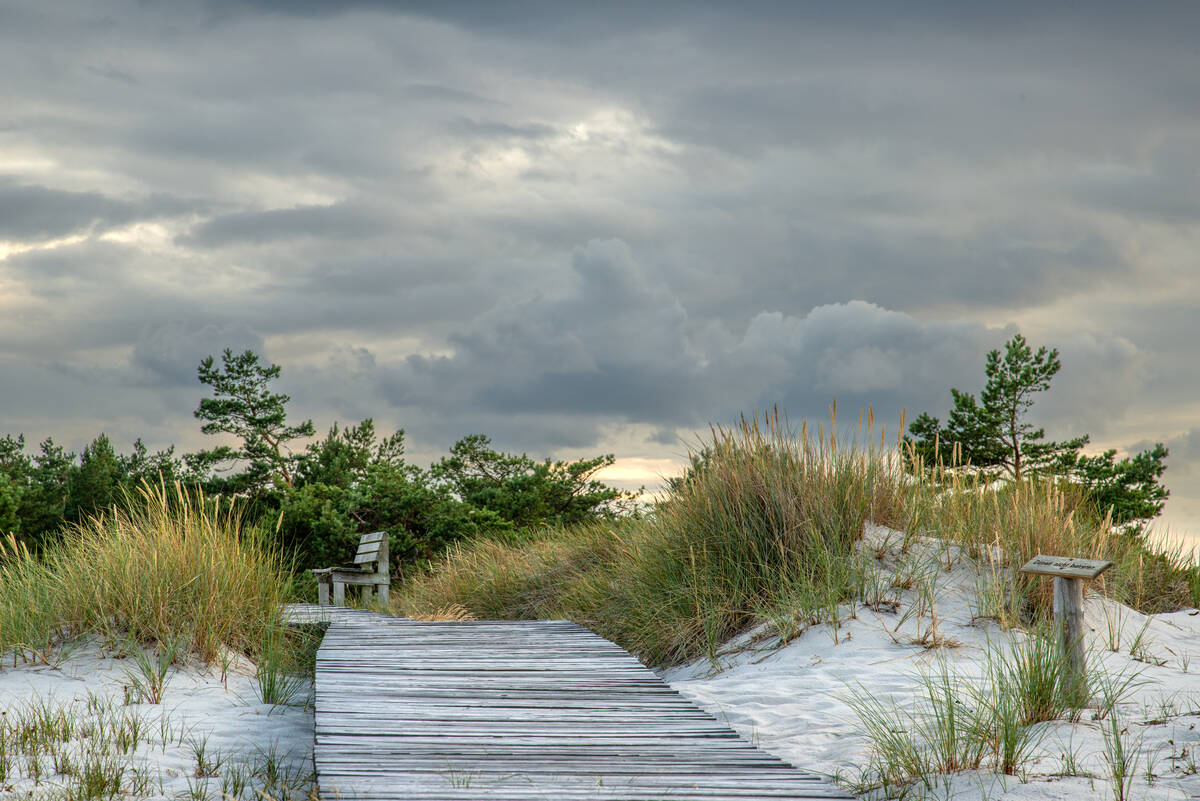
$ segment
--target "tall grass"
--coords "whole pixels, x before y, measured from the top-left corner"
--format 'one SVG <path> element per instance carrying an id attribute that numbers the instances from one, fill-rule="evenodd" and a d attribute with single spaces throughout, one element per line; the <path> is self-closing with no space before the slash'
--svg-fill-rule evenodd
<path id="1" fill-rule="evenodd" d="M 1038 553 L 1113 561 L 1114 567 L 1102 576 L 1096 587 L 1116 600 L 1149 614 L 1197 604 L 1200 598 L 1193 588 L 1200 571 L 1181 549 L 1153 552 L 1139 535 L 1115 532 L 1110 516 L 1100 513 L 1078 485 L 1047 478 L 1030 478 L 1014 483 L 983 483 L 978 477 L 942 472 L 914 487 L 914 494 L 924 508 L 920 516 L 926 533 L 962 547 L 979 568 L 977 613 L 1011 627 L 1047 619 L 1052 611 L 1052 583 L 1036 575 L 1019 573 L 1019 568 Z"/>
<path id="2" fill-rule="evenodd" d="M 646 532 L 633 561 L 628 594 L 622 598 L 621 618 L 608 624 L 654 662 L 675 662 L 697 655 L 697 645 L 712 658 L 720 644 L 756 623 L 787 618 L 814 622 L 838 617 L 840 604 L 855 601 L 863 580 L 855 549 L 869 520 L 905 529 L 910 522 L 903 480 L 884 450 L 872 448 L 869 422 L 866 446 L 856 441 L 839 442 L 834 430 L 811 437 L 805 425 L 797 435 L 776 413 L 762 421 L 742 419 L 735 429 L 715 429 L 706 447 L 708 458 L 662 502 L 644 526 Z"/>
<path id="3" fill-rule="evenodd" d="M 867 415 L 861 439 L 835 437 L 836 421 L 812 434 L 806 424 L 797 433 L 776 413 L 763 418 L 743 419 L 734 428 L 715 428 L 697 451 L 692 467 L 643 518 L 540 531 L 523 542 L 477 541 L 458 546 L 426 573 L 414 575 L 394 598 L 393 610 L 402 615 L 425 616 L 457 606 L 478 618 L 569 618 L 588 626 L 654 664 L 667 665 L 704 655 L 715 661 L 724 643 L 748 629 L 765 623 L 783 642 L 818 622 L 836 627 L 855 602 L 873 603 L 873 570 L 859 544 L 867 521 L 904 531 L 902 551 L 918 536 L 936 537 L 970 557 L 979 570 L 976 614 L 1018 628 L 1049 618 L 1052 607 L 1051 582 L 1018 572 L 1021 565 L 1039 553 L 1114 560 L 1116 567 L 1093 585 L 1141 611 L 1156 612 L 1200 601 L 1200 569 L 1188 565 L 1179 553 L 1151 553 L 1139 538 L 1117 533 L 1076 486 L 1047 479 L 988 484 L 961 471 L 907 469 Z"/>
<path id="4" fill-rule="evenodd" d="M 216 659 L 223 645 L 256 658 L 278 620 L 281 604 L 290 598 L 292 582 L 289 562 L 253 528 L 245 528 L 237 511 L 178 487 L 145 486 L 122 506 L 67 530 L 63 540 L 36 558 L 11 538 L 0 549 L 0 652 L 45 659 L 58 641 L 95 632 L 115 644 L 127 638 L 146 644 L 178 643 L 208 661 Z"/>
<path id="5" fill-rule="evenodd" d="M 757 623 L 773 622 L 782 632 L 787 626 L 837 620 L 841 605 L 856 600 L 866 584 L 856 548 L 868 520 L 905 529 L 913 522 L 905 479 L 885 448 L 839 439 L 821 429 L 813 438 L 805 425 L 797 434 L 776 413 L 761 420 L 744 418 L 732 429 L 714 428 L 697 467 L 645 518 L 552 532 L 521 546 L 483 540 L 457 548 L 428 575 L 414 577 L 397 597 L 396 608 L 400 614 L 421 614 L 458 604 L 477 617 L 510 618 L 564 617 L 582 622 L 654 664 L 671 664 L 703 655 L 715 659 L 720 644 Z M 868 418 L 866 442 L 874 440 Z"/>

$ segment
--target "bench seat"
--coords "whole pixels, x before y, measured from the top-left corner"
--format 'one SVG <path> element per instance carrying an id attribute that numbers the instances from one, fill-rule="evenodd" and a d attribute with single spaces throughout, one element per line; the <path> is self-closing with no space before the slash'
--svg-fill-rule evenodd
<path id="1" fill-rule="evenodd" d="M 338 606 L 345 606 L 345 589 L 347 585 L 362 586 L 363 603 L 368 605 L 377 591 L 380 604 L 387 605 L 389 596 L 390 574 L 388 543 L 388 533 L 380 531 L 362 534 L 353 564 L 315 569 L 311 570 L 318 583 L 318 603 L 323 606 L 330 605 L 332 589 L 332 604 Z"/>

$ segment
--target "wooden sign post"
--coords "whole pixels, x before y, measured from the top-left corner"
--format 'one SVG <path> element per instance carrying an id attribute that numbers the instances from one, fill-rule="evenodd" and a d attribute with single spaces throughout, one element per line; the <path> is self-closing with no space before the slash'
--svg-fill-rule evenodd
<path id="1" fill-rule="evenodd" d="M 1072 694 L 1078 696 L 1086 691 L 1085 677 L 1086 673 L 1085 655 L 1083 639 L 1083 580 L 1095 578 L 1114 565 L 1109 561 L 1037 555 L 1021 568 L 1021 572 L 1054 576 L 1053 611 L 1061 648 L 1067 659 L 1071 674 Z"/>

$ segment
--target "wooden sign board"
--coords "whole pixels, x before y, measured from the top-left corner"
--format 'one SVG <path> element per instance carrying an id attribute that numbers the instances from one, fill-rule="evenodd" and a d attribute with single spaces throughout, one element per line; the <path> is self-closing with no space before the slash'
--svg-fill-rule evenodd
<path id="1" fill-rule="evenodd" d="M 1111 561 L 1043 555 L 1037 555 L 1021 568 L 1021 572 L 1073 578 L 1093 579 L 1114 565 Z"/>

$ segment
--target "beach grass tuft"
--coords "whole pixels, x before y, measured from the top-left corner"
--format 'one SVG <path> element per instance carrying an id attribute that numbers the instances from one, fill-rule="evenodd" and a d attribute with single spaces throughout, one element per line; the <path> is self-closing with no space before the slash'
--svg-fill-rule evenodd
<path id="1" fill-rule="evenodd" d="M 37 556 L 10 537 L 0 548 L 0 652 L 46 662 L 65 641 L 96 634 L 115 647 L 129 641 L 165 652 L 177 649 L 213 662 L 225 646 L 256 659 L 261 656 L 270 632 L 278 628 L 281 605 L 292 597 L 291 564 L 258 530 L 244 525 L 237 510 L 181 488 L 145 485 L 124 504 L 66 530 L 61 541 Z"/>

